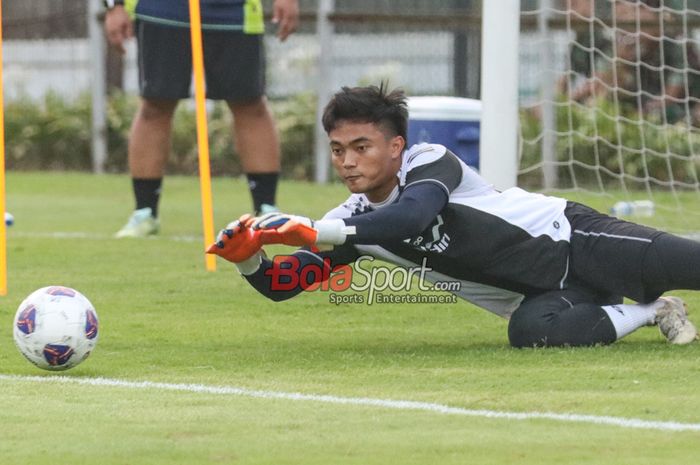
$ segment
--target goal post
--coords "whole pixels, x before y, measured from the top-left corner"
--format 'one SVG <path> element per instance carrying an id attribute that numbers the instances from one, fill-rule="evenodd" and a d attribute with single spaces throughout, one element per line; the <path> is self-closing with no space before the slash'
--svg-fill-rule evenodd
<path id="1" fill-rule="evenodd" d="M 520 14 L 520 0 L 484 1 L 482 3 L 482 60 L 481 93 L 482 105 L 480 151 L 480 173 L 499 190 L 515 186 L 517 181 L 518 93 L 518 53 Z"/>

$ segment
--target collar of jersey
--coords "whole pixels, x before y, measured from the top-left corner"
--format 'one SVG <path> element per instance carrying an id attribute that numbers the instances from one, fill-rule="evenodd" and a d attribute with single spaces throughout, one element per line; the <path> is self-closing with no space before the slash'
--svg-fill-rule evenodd
<path id="1" fill-rule="evenodd" d="M 399 195 L 399 187 L 397 184 L 386 199 L 380 202 L 375 203 L 368 200 L 368 204 L 374 209 L 378 209 L 386 206 L 393 203 L 397 199 Z"/>

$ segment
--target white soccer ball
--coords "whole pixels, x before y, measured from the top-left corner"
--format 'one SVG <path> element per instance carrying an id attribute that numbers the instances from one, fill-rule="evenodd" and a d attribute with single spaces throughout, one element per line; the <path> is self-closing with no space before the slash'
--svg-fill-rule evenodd
<path id="1" fill-rule="evenodd" d="M 98 318 L 94 308 L 88 299 L 76 290 L 61 286 L 50 286 L 33 291 L 20 305 L 14 319 L 13 334 L 15 342 L 20 352 L 31 362 L 40 368 L 48 370 L 66 370 L 79 364 L 87 358 L 96 345 L 98 338 Z"/>

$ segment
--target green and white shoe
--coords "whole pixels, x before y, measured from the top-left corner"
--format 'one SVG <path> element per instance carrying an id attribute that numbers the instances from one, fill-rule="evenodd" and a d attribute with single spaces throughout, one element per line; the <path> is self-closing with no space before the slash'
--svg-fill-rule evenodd
<path id="1" fill-rule="evenodd" d="M 274 205 L 266 204 L 261 204 L 259 213 L 259 217 L 268 213 L 279 212 L 278 208 Z"/>
<path id="2" fill-rule="evenodd" d="M 116 238 L 129 238 L 145 237 L 159 233 L 159 222 L 157 218 L 153 217 L 151 208 L 147 207 L 133 212 L 126 225 L 119 230 L 115 235 Z"/>

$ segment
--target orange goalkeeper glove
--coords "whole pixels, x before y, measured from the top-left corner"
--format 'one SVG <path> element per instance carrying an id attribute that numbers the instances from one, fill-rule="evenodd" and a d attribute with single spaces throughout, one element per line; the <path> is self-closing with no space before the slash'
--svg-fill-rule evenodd
<path id="1" fill-rule="evenodd" d="M 261 239 L 264 244 L 282 244 L 292 246 L 305 246 L 312 247 L 317 243 L 318 231 L 311 227 L 293 220 L 291 220 L 275 229 L 263 229 L 254 231 L 261 233 Z"/>
<path id="2" fill-rule="evenodd" d="M 207 248 L 206 253 L 210 254 L 214 254 L 234 263 L 244 262 L 256 254 L 261 248 L 263 244 L 262 237 L 264 231 L 255 230 L 245 226 L 245 222 L 252 216 L 244 215 L 237 221 L 232 222 L 224 229 L 219 232 L 215 243 L 211 245 Z"/>
<path id="3" fill-rule="evenodd" d="M 319 244 L 325 244 L 336 245 L 344 243 L 348 234 L 354 234 L 354 227 L 348 228 L 341 219 L 325 219 L 314 221 L 306 217 L 275 212 L 255 218 L 249 218 L 243 223 L 255 231 L 262 231 L 262 244 L 283 244 L 293 246 L 305 246 L 312 247 Z"/>

